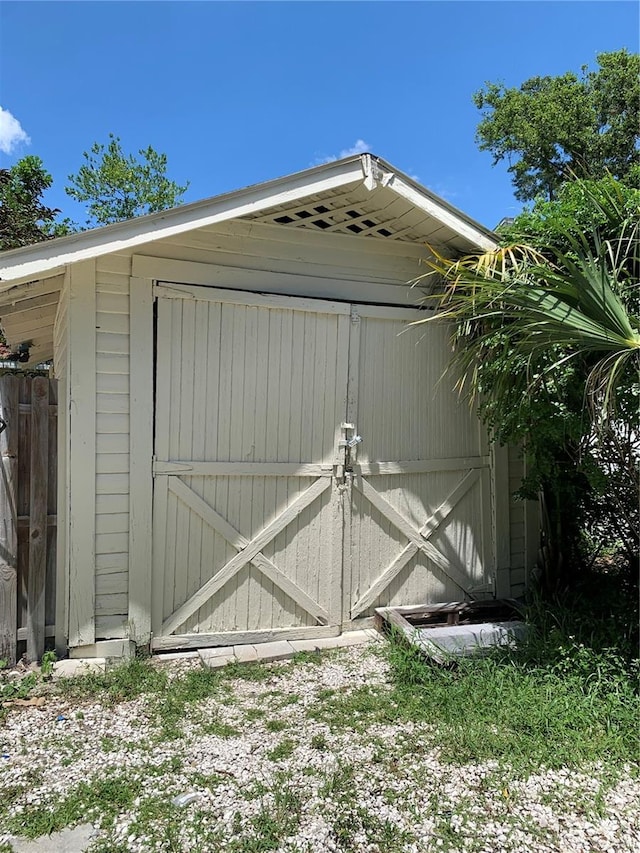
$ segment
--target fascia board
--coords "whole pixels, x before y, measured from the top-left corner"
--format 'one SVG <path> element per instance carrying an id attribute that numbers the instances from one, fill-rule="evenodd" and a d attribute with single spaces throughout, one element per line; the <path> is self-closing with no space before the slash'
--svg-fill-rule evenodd
<path id="1" fill-rule="evenodd" d="M 396 169 L 390 164 L 380 158 L 375 158 L 382 171 L 391 174 L 385 185 L 406 200 L 461 236 L 480 249 L 490 250 L 495 248 L 499 242 L 496 234 L 475 221 L 453 206 L 448 204 L 415 182 L 408 176 Z"/>
<path id="2" fill-rule="evenodd" d="M 358 156 L 205 200 L 120 223 L 3 253 L 0 257 L 0 292 L 22 281 L 29 281 L 51 270 L 74 262 L 128 249 L 152 241 L 177 235 L 189 230 L 236 218 L 363 180 L 362 161 Z"/>

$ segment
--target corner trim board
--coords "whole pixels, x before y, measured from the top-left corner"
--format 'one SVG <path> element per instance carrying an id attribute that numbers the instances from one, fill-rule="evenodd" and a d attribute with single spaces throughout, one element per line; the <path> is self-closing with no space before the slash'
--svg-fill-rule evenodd
<path id="1" fill-rule="evenodd" d="M 139 645 L 147 644 L 151 636 L 152 556 L 152 504 L 153 408 L 153 283 L 151 279 L 130 277 L 130 338 L 135 341 L 135 358 L 130 359 L 130 441 L 129 565 L 129 609 L 128 614 L 130 639 Z"/>
<path id="2" fill-rule="evenodd" d="M 74 448 L 69 460 L 69 612 L 69 646 L 88 645 L 95 641 L 95 531 L 96 425 L 96 272 L 94 259 L 75 264 L 69 270 L 69 338 L 68 343 L 70 356 L 69 387 L 69 417 L 70 435 L 69 446 Z"/>

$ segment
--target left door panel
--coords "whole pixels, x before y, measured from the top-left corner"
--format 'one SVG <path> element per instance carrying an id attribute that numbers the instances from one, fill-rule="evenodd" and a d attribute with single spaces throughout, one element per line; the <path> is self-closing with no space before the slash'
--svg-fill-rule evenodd
<path id="1" fill-rule="evenodd" d="M 340 496 L 332 477 L 346 405 L 349 320 L 349 305 L 193 287 L 158 289 L 154 511 L 154 569 L 153 636 L 205 635 L 215 644 L 217 635 L 236 632 L 246 641 L 283 629 L 339 625 L 342 555 L 335 529 Z"/>

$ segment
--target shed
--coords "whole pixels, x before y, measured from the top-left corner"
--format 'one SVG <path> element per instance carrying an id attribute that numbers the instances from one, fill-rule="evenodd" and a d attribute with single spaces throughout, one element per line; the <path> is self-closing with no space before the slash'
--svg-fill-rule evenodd
<path id="1" fill-rule="evenodd" d="M 441 377 L 450 355 L 447 329 L 439 324 L 407 328 L 407 323 L 424 315 L 418 292 L 407 285 L 420 274 L 427 243 L 451 255 L 493 246 L 494 235 L 379 157 L 363 154 L 178 208 L 8 252 L 0 255 L 0 319 L 10 346 L 29 343 L 31 363 L 52 359 L 58 386 L 58 481 L 55 645 L 79 656 L 111 654 L 135 644 L 157 650 L 329 636 L 370 621 L 376 607 L 520 593 L 537 550 L 536 511 L 510 499 L 522 471 L 516 451 L 491 446 L 477 418 Z"/>

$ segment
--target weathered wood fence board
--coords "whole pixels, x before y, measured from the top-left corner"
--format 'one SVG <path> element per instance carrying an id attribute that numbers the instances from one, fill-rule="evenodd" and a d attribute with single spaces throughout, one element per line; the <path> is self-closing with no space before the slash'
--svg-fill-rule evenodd
<path id="1" fill-rule="evenodd" d="M 0 415 L 5 425 L 0 436 L 2 463 L 0 482 L 0 657 L 13 663 L 17 657 L 17 640 L 26 640 L 27 657 L 31 660 L 41 659 L 44 650 L 46 633 L 54 623 L 55 601 L 57 429 L 57 405 L 56 382 L 43 376 L 24 376 L 0 375 Z"/>
<path id="2" fill-rule="evenodd" d="M 5 426 L 0 435 L 0 449 L 2 466 L 0 482 L 0 658 L 11 663 L 15 662 L 17 637 L 17 583 L 18 555 L 17 490 L 17 468 L 19 429 L 9 429 L 8 424 L 17 424 L 19 420 L 19 384 L 15 377 L 0 377 L 0 415 Z"/>

